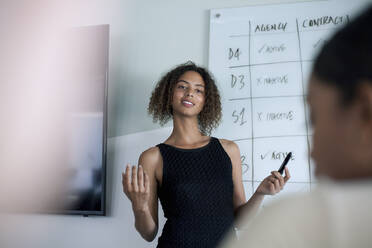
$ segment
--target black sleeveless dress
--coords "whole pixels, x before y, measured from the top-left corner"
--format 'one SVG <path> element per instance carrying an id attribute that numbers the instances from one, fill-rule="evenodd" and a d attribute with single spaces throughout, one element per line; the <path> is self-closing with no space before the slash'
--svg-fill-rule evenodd
<path id="1" fill-rule="evenodd" d="M 162 187 L 158 186 L 158 194 L 164 213 L 164 215 L 167 219 L 162 231 L 162 235 L 159 237 L 157 248 L 184 248 L 188 247 L 196 248 L 201 247 L 205 248 L 217 246 L 227 232 L 233 229 L 234 214 L 233 209 L 233 193 L 232 164 L 230 159 L 217 138 L 211 137 L 209 143 L 203 147 L 191 149 L 184 149 L 172 146 L 164 143 L 158 144 L 163 160 L 163 170 Z"/>

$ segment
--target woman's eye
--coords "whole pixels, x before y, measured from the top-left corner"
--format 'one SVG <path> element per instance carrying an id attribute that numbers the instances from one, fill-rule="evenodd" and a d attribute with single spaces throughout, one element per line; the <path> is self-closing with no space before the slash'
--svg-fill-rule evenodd
<path id="1" fill-rule="evenodd" d="M 197 89 L 197 91 L 196 89 L 197 93 L 203 93 L 203 91 Z"/>
<path id="2" fill-rule="evenodd" d="M 178 88 L 180 88 L 184 89 L 186 87 L 182 85 L 179 85 Z"/>

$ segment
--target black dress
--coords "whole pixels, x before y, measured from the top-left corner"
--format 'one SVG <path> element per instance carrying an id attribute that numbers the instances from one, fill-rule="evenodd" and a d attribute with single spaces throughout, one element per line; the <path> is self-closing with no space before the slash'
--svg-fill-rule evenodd
<path id="1" fill-rule="evenodd" d="M 164 215 L 167 219 L 162 231 L 162 235 L 158 239 L 158 248 L 183 248 L 187 247 L 198 248 L 216 247 L 228 231 L 233 229 L 234 214 L 233 209 L 233 193 L 232 164 L 230 159 L 217 138 L 211 137 L 209 143 L 203 147 L 192 149 L 184 149 L 175 147 L 164 143 L 158 144 L 163 160 L 163 173 L 162 186 L 158 188 L 158 194 L 164 213 Z"/>

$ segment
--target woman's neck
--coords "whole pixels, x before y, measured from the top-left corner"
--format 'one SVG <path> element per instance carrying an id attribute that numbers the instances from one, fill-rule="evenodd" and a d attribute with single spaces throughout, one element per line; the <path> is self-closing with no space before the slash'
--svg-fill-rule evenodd
<path id="1" fill-rule="evenodd" d="M 187 117 L 182 117 L 174 116 L 173 121 L 173 130 L 170 136 L 170 137 L 166 140 L 175 145 L 181 146 L 194 145 L 195 143 L 199 143 L 204 141 L 205 137 L 200 131 L 199 128 L 197 118 Z"/>

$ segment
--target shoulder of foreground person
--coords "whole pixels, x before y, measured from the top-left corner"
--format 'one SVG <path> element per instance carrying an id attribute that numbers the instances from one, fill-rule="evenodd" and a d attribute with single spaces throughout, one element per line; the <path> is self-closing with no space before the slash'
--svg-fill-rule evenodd
<path id="1" fill-rule="evenodd" d="M 238 230 L 238 234 L 239 240 L 234 243 L 231 232 L 222 243 L 219 248 L 226 247 L 236 248 L 249 247 L 303 247 L 302 243 L 306 240 L 323 240 L 323 234 L 327 229 L 326 225 L 322 225 L 321 228 L 318 228 L 316 233 L 313 228 L 323 222 L 327 217 L 327 212 L 324 201 L 320 193 L 310 192 L 312 193 L 296 194 L 289 196 L 284 196 L 279 200 L 275 201 L 271 204 L 261 209 L 260 213 L 253 218 L 244 215 L 240 220 L 242 228 Z M 316 247 L 317 242 L 312 242 L 312 247 Z M 324 229 L 319 234 L 320 229 Z"/>
<path id="2" fill-rule="evenodd" d="M 220 247 L 229 247 L 233 248 L 248 247 L 336 247 L 350 247 L 357 243 L 362 247 L 370 242 L 370 236 L 369 231 L 372 227 L 372 217 L 369 213 L 372 206 L 372 200 L 368 197 L 372 192 L 372 182 L 358 182 L 354 183 L 340 183 L 326 182 L 321 184 L 310 193 L 296 195 L 284 197 L 265 208 L 253 219 L 242 218 L 244 228 L 239 231 L 239 242 L 234 242 L 228 237 L 222 242 Z"/>

